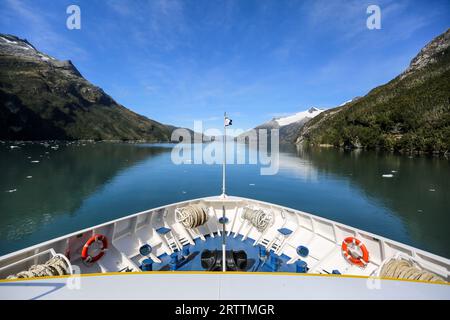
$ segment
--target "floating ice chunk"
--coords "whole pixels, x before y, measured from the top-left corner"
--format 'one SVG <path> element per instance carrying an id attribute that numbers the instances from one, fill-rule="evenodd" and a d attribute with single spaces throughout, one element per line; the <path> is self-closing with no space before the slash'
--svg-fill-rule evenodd
<path id="1" fill-rule="evenodd" d="M 393 174 L 383 174 L 382 177 L 385 178 L 392 178 L 393 176 Z"/>

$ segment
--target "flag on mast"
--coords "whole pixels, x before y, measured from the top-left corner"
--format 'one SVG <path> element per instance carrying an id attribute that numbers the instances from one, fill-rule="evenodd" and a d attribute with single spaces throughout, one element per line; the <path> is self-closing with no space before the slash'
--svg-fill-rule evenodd
<path id="1" fill-rule="evenodd" d="M 225 117 L 225 126 L 229 126 L 232 125 L 232 119 L 231 119 L 227 117 Z"/>

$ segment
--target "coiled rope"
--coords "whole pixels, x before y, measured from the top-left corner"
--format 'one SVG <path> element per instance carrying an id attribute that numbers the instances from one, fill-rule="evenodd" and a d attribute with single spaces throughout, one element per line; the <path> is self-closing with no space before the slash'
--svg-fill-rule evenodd
<path id="1" fill-rule="evenodd" d="M 403 259 L 392 259 L 385 264 L 382 268 L 380 274 L 381 277 L 390 278 L 401 279 L 418 280 L 434 282 L 445 282 L 445 280 L 433 273 L 425 270 L 421 270 L 408 261 Z"/>
<path id="2" fill-rule="evenodd" d="M 188 205 L 188 206 L 176 209 L 176 217 L 177 221 L 187 228 L 195 228 L 200 226 L 204 224 L 208 219 L 207 210 L 199 205 Z"/>
<path id="3" fill-rule="evenodd" d="M 242 218 L 249 221 L 257 230 L 261 232 L 265 230 L 272 222 L 273 221 L 273 217 L 272 213 L 259 209 L 254 210 L 254 209 L 247 207 L 245 207 L 242 216 Z"/>
<path id="4" fill-rule="evenodd" d="M 33 265 L 26 271 L 21 271 L 15 275 L 11 275 L 7 277 L 7 279 L 30 278 L 37 277 L 54 276 L 65 275 L 70 274 L 70 267 L 67 263 L 65 259 L 58 255 L 56 255 L 49 260 L 43 264 Z"/>

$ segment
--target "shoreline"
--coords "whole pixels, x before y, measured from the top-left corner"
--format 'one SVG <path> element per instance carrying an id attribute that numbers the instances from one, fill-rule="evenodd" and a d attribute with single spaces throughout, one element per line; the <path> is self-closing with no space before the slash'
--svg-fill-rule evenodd
<path id="1" fill-rule="evenodd" d="M 332 149 L 330 148 L 348 151 L 369 151 L 382 152 L 388 154 L 393 154 L 407 156 L 422 156 L 439 157 L 448 158 L 450 155 L 450 151 L 443 152 L 435 151 L 429 152 L 431 151 L 413 150 L 400 150 L 377 148 L 356 147 L 342 146 L 338 146 L 330 144 L 309 144 L 305 142 L 302 143 L 294 144 L 295 146 L 300 147 L 310 147 L 328 149 Z"/>

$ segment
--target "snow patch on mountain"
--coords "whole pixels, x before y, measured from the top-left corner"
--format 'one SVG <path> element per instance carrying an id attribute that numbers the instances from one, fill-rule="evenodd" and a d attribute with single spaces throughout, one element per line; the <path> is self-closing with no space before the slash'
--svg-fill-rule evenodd
<path id="1" fill-rule="evenodd" d="M 3 54 L 24 56 L 31 58 L 36 58 L 45 61 L 56 60 L 56 59 L 48 55 L 41 53 L 26 40 L 21 39 L 15 36 L 0 34 L 0 52 Z"/>
<path id="2" fill-rule="evenodd" d="M 286 117 L 282 117 L 274 119 L 280 127 L 288 125 L 297 122 L 301 121 L 307 118 L 313 118 L 325 110 L 317 108 L 314 107 L 311 107 L 311 108 L 305 111 L 299 112 L 293 115 L 288 116 Z"/>
<path id="3" fill-rule="evenodd" d="M 348 103 L 352 102 L 353 100 L 354 99 L 349 99 L 351 100 L 348 100 L 340 104 L 339 107 L 346 105 Z"/>

